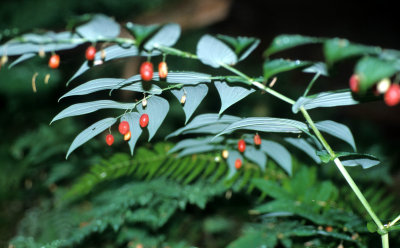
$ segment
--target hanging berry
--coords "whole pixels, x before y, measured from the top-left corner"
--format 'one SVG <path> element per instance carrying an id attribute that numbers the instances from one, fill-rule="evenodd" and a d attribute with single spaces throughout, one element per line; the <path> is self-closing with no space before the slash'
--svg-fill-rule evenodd
<path id="1" fill-rule="evenodd" d="M 378 92 L 378 93 L 382 94 L 386 93 L 386 92 L 389 88 L 391 84 L 391 82 L 389 78 L 385 78 L 381 80 L 380 80 L 377 85 L 376 88 Z"/>
<path id="2" fill-rule="evenodd" d="M 151 62 L 147 61 L 141 64 L 140 70 L 140 74 L 143 81 L 150 81 L 153 77 L 153 64 Z"/>
<path id="3" fill-rule="evenodd" d="M 242 163 L 241 159 L 237 158 L 239 159 L 236 159 L 235 163 L 235 167 L 237 170 L 241 168 L 242 167 Z"/>
<path id="4" fill-rule="evenodd" d="M 392 84 L 386 92 L 384 96 L 384 100 L 387 105 L 389 106 L 393 106 L 397 105 L 400 101 L 400 86 L 397 84 Z"/>
<path id="5" fill-rule="evenodd" d="M 108 134 L 106 137 L 106 143 L 110 146 L 113 144 L 114 140 L 114 138 L 112 134 Z"/>
<path id="6" fill-rule="evenodd" d="M 180 102 L 182 105 L 185 104 L 186 100 L 186 94 L 182 95 L 182 96 L 180 100 Z"/>
<path id="7" fill-rule="evenodd" d="M 258 133 L 256 135 L 255 133 L 254 140 L 254 144 L 258 146 L 261 145 L 261 139 Z"/>
<path id="8" fill-rule="evenodd" d="M 124 136 L 124 140 L 126 141 L 130 140 L 131 136 L 131 132 L 129 130 Z"/>
<path id="9" fill-rule="evenodd" d="M 167 63 L 163 61 L 159 63 L 158 68 L 159 75 L 160 79 L 165 79 L 167 77 L 168 71 Z"/>
<path id="10" fill-rule="evenodd" d="M 244 152 L 246 148 L 246 144 L 244 140 L 242 139 L 241 138 L 238 142 L 238 149 L 240 152 Z"/>
<path id="11" fill-rule="evenodd" d="M 349 83 L 350 88 L 352 92 L 356 93 L 359 92 L 359 86 L 360 80 L 358 75 L 357 74 L 353 74 L 350 78 Z"/>
<path id="12" fill-rule="evenodd" d="M 227 159 L 229 155 L 229 154 L 228 150 L 223 150 L 222 153 L 222 157 L 225 159 Z"/>
<path id="13" fill-rule="evenodd" d="M 90 46 L 86 49 L 85 56 L 88 61 L 93 61 L 95 57 L 96 52 L 96 48 L 94 46 Z"/>
<path id="14" fill-rule="evenodd" d="M 120 122 L 118 129 L 121 134 L 124 135 L 128 133 L 130 128 L 129 127 L 129 123 L 127 121 L 124 121 Z"/>
<path id="15" fill-rule="evenodd" d="M 50 68 L 54 69 L 58 68 L 60 63 L 60 59 L 59 55 L 55 54 L 53 54 L 50 58 L 48 64 Z"/>
<path id="16" fill-rule="evenodd" d="M 143 128 L 147 126 L 149 122 L 149 116 L 146 114 L 142 114 L 139 121 L 140 126 Z"/>

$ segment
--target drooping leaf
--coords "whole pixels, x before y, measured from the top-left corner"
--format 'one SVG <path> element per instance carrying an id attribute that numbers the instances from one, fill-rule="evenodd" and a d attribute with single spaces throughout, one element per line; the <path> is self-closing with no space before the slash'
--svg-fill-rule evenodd
<path id="1" fill-rule="evenodd" d="M 151 96 L 147 101 L 147 105 L 144 109 L 141 104 L 137 105 L 137 109 L 140 115 L 144 114 L 144 113 L 148 114 L 149 118 L 149 122 L 147 127 L 146 128 L 148 129 L 149 135 L 148 141 L 150 141 L 152 137 L 153 137 L 165 118 L 169 110 L 169 105 L 168 101 L 163 98 L 156 96 Z"/>
<path id="2" fill-rule="evenodd" d="M 62 111 L 54 117 L 50 124 L 55 121 L 64 118 L 73 116 L 82 115 L 96 111 L 102 109 L 131 109 L 135 107 L 135 103 L 122 103 L 110 100 L 99 100 L 95 101 L 75 104 L 68 107 Z"/>
<path id="3" fill-rule="evenodd" d="M 106 16 L 101 14 L 98 14 L 93 17 L 89 22 L 80 26 L 76 28 L 76 32 L 80 34 L 83 37 L 89 40 L 94 41 L 98 40 L 99 39 L 110 38 L 114 38 L 118 36 L 120 32 L 120 28 L 119 24 L 109 17 Z"/>
<path id="4" fill-rule="evenodd" d="M 234 51 L 238 57 L 238 61 L 244 60 L 255 48 L 259 45 L 260 41 L 259 39 L 252 37 L 243 37 L 241 36 L 237 37 L 233 37 L 225 35 L 217 35 L 217 38 L 223 41 L 229 45 L 234 48 Z"/>
<path id="5" fill-rule="evenodd" d="M 201 62 L 212 67 L 217 68 L 221 66 L 222 64 L 231 65 L 235 64 L 237 61 L 237 57 L 235 53 L 229 47 L 219 40 L 209 35 L 204 35 L 200 40 L 197 45 L 197 55 Z"/>
<path id="6" fill-rule="evenodd" d="M 354 139 L 352 134 L 350 130 L 347 126 L 337 122 L 329 120 L 324 120 L 326 121 L 320 121 L 315 124 L 316 126 L 320 131 L 325 132 L 340 139 L 341 139 L 352 146 L 353 150 L 356 151 L 356 147 Z"/>
<path id="7" fill-rule="evenodd" d="M 359 56 L 371 54 L 378 54 L 382 49 L 378 47 L 368 46 L 352 43 L 345 39 L 333 38 L 334 39 L 329 39 L 325 41 L 323 49 L 326 61 L 329 66 L 338 61 L 341 60 L 356 56 Z"/>
<path id="8" fill-rule="evenodd" d="M 153 25 L 141 25 L 128 22 L 125 26 L 128 31 L 134 36 L 136 43 L 135 45 L 138 47 L 142 46 L 143 41 L 147 39 L 153 35 L 161 28 L 160 25 L 155 24 Z"/>
<path id="9" fill-rule="evenodd" d="M 210 127 L 210 125 L 213 129 L 216 125 L 221 125 L 223 129 L 224 128 L 230 124 L 241 119 L 240 117 L 233 116 L 229 115 L 225 115 L 213 114 L 210 113 L 206 114 L 202 114 L 197 116 L 189 123 L 186 126 L 179 129 L 170 134 L 166 137 L 166 139 L 185 133 L 206 127 Z"/>
<path id="10" fill-rule="evenodd" d="M 11 63 L 8 67 L 8 69 L 10 69 L 14 66 L 20 63 L 36 56 L 38 54 L 34 53 L 27 53 L 20 56 L 20 57 Z"/>
<path id="11" fill-rule="evenodd" d="M 272 60 L 268 60 L 264 63 L 263 68 L 264 78 L 267 79 L 279 73 L 305 67 L 311 65 L 312 63 L 308 61 L 304 61 L 296 60 L 292 61 L 292 60 L 279 59 L 276 59 Z"/>
<path id="12" fill-rule="evenodd" d="M 304 152 L 310 157 L 317 163 L 321 163 L 321 159 L 316 155 L 316 151 L 317 151 L 312 145 L 303 138 L 292 138 L 288 137 L 283 139 L 286 141 Z"/>
<path id="13" fill-rule="evenodd" d="M 101 120 L 93 124 L 78 134 L 70 146 L 67 153 L 66 158 L 77 148 L 82 145 L 114 124 L 117 120 L 116 118 L 108 118 Z"/>
<path id="14" fill-rule="evenodd" d="M 355 73 L 359 76 L 360 80 L 360 92 L 365 92 L 369 88 L 382 79 L 387 77 L 389 78 L 397 72 L 397 69 L 394 61 L 385 61 L 381 59 L 373 57 L 369 57 L 367 56 L 358 61 L 355 69 Z"/>
<path id="15" fill-rule="evenodd" d="M 320 38 L 306 36 L 298 35 L 283 34 L 285 35 L 280 35 L 274 38 L 274 39 L 268 48 L 264 53 L 265 56 L 269 56 L 273 54 L 284 50 L 303 45 L 323 42 L 326 39 Z"/>
<path id="16" fill-rule="evenodd" d="M 125 80 L 120 78 L 101 78 L 99 79 L 92 80 L 78 86 L 68 92 L 62 96 L 59 100 L 69 96 L 84 95 L 103 90 L 108 90 L 112 89 Z M 150 94 L 162 94 L 161 88 L 154 84 L 150 85 L 150 89 L 143 89 L 143 85 L 140 83 L 135 83 L 124 87 L 120 90 L 126 90 L 138 92 L 144 92 Z"/>
<path id="17" fill-rule="evenodd" d="M 312 73 L 317 74 L 317 73 L 324 76 L 328 76 L 328 72 L 326 64 L 321 62 L 319 62 L 312 65 L 311 66 L 304 69 L 303 72 L 308 73 Z"/>
<path id="18" fill-rule="evenodd" d="M 224 146 L 216 144 L 203 144 L 205 145 L 200 145 L 186 148 L 179 152 L 178 157 L 181 157 L 193 154 L 197 154 L 202 153 L 214 151 L 218 150 L 222 150 L 224 147 Z"/>
<path id="19" fill-rule="evenodd" d="M 297 113 L 302 105 L 306 109 L 312 109 L 322 107 L 330 107 L 341 106 L 354 105 L 360 103 L 353 98 L 352 93 L 348 90 L 339 90 L 337 91 L 323 92 L 315 95 L 304 97 L 300 97 L 292 107 L 293 113 Z"/>
<path id="20" fill-rule="evenodd" d="M 292 175 L 292 161 L 290 153 L 289 153 L 285 147 L 278 143 L 272 141 L 266 140 L 263 139 L 260 148 L 262 150 L 275 161 L 279 165 L 290 175 Z"/>
<path id="21" fill-rule="evenodd" d="M 182 104 L 185 115 L 186 116 L 185 123 L 185 125 L 194 112 L 207 94 L 208 92 L 208 87 L 204 84 L 198 84 L 200 85 L 190 86 L 186 86 L 182 88 L 179 90 L 171 90 L 171 92 L 178 100 L 179 101 L 181 100 L 182 96 L 186 95 L 186 101 Z"/>
<path id="22" fill-rule="evenodd" d="M 173 148 L 168 151 L 168 153 L 173 153 L 185 148 L 187 148 L 204 145 L 209 144 L 217 144 L 223 141 L 223 137 L 219 137 L 214 139 L 213 136 L 208 136 L 206 137 L 200 138 L 186 139 L 179 141 Z"/>
<path id="23" fill-rule="evenodd" d="M 247 145 L 244 153 L 244 157 L 253 162 L 259 165 L 262 171 L 265 171 L 265 167 L 267 162 L 267 157 L 263 151 L 254 147 L 255 146 Z"/>
<path id="24" fill-rule="evenodd" d="M 295 120 L 278 118 L 266 117 L 249 117 L 235 122 L 230 125 L 224 130 L 216 135 L 219 136 L 225 134 L 230 133 L 237 130 L 249 130 L 263 132 L 271 132 L 294 133 L 300 133 L 304 131 L 308 130 L 307 125 L 301 122 Z"/>
<path id="25" fill-rule="evenodd" d="M 129 141 L 128 140 L 128 144 L 130 148 L 131 155 L 133 155 L 133 153 L 136 143 L 140 136 L 142 132 L 142 129 L 139 124 L 140 114 L 136 112 L 125 113 L 121 118 L 121 121 L 127 121 L 129 124 L 131 135 L 131 137 Z"/>
<path id="26" fill-rule="evenodd" d="M 241 86 L 230 86 L 225 82 L 215 81 L 215 87 L 216 87 L 220 97 L 221 101 L 221 107 L 219 113 L 220 114 L 221 114 L 229 107 L 235 103 L 241 100 L 247 96 L 255 91 L 254 89 L 250 88 L 251 89 Z"/>
<path id="27" fill-rule="evenodd" d="M 242 155 L 236 150 L 228 150 L 229 155 L 227 159 L 227 163 L 229 168 L 229 172 L 227 176 L 228 179 L 232 177 L 237 171 L 237 170 L 235 167 L 235 162 L 238 158 L 239 159 L 244 163 L 244 161 Z"/>
<path id="28" fill-rule="evenodd" d="M 158 46 L 159 45 L 165 46 L 169 47 L 174 45 L 176 43 L 180 36 L 181 30 L 179 25 L 174 23 L 170 23 L 162 26 L 149 40 L 145 42 L 144 47 L 145 49 L 149 51 L 153 50 L 153 48 Z"/>

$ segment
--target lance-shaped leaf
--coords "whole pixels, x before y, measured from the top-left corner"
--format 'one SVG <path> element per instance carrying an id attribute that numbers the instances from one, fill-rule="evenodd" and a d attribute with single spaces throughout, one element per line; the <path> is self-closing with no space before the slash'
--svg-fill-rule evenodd
<path id="1" fill-rule="evenodd" d="M 207 94 L 208 92 L 208 87 L 204 84 L 198 84 L 200 85 L 192 86 L 186 86 L 182 88 L 179 90 L 171 90 L 171 93 L 179 100 L 177 101 L 181 101 L 181 99 L 185 94 L 186 100 L 182 105 L 186 117 L 185 122 L 185 125 L 194 112 Z"/>
<path id="2" fill-rule="evenodd" d="M 89 22 L 80 26 L 76 28 L 76 32 L 80 34 L 83 37 L 89 40 L 94 41 L 98 40 L 99 39 L 110 38 L 114 38 L 118 36 L 120 32 L 120 28 L 119 24 L 109 17 L 106 16 L 101 14 L 98 14 L 93 17 Z"/>
<path id="3" fill-rule="evenodd" d="M 139 124 L 140 114 L 136 112 L 132 112 L 126 114 L 121 117 L 121 121 L 127 121 L 129 124 L 130 131 L 131 133 L 131 137 L 129 141 L 128 140 L 128 144 L 130 148 L 131 155 L 133 155 L 133 150 L 134 152 L 135 145 L 140 136 L 142 132 L 142 130 Z"/>
<path id="4" fill-rule="evenodd" d="M 107 118 L 102 120 L 101 120 L 93 124 L 78 134 L 70 146 L 67 153 L 66 158 L 77 148 L 85 143 L 111 126 L 118 120 L 115 118 Z"/>
<path id="5" fill-rule="evenodd" d="M 134 103 L 122 103 L 110 100 L 99 100 L 95 101 L 75 104 L 68 107 L 62 111 L 54 117 L 50 124 L 55 121 L 64 118 L 73 116 L 82 115 L 96 111 L 102 109 L 130 109 L 134 108 L 136 104 Z"/>
<path id="6" fill-rule="evenodd" d="M 244 163 L 243 157 L 242 156 L 238 151 L 234 150 L 228 150 L 229 155 L 227 159 L 227 163 L 229 168 L 229 172 L 227 176 L 228 179 L 232 177 L 237 171 L 237 170 L 235 167 L 235 162 L 238 158 L 239 159 Z"/>
<path id="7" fill-rule="evenodd" d="M 306 109 L 312 109 L 322 107 L 332 107 L 339 106 L 354 105 L 360 103 L 352 97 L 352 93 L 348 90 L 338 90 L 340 91 L 323 92 L 315 95 L 304 97 L 300 97 L 292 107 L 293 113 L 297 113 L 302 105 Z"/>
<path id="8" fill-rule="evenodd" d="M 8 67 L 8 69 L 10 69 L 14 66 L 20 63 L 36 56 L 38 54 L 34 53 L 27 53 L 20 56 L 20 57 L 11 63 Z"/>
<path id="9" fill-rule="evenodd" d="M 324 120 L 326 121 L 320 121 L 315 124 L 318 129 L 323 132 L 325 132 L 342 140 L 351 145 L 354 151 L 356 151 L 356 147 L 354 139 L 352 134 L 350 130 L 346 125 L 333 121 L 329 120 Z"/>
<path id="10" fill-rule="evenodd" d="M 149 116 L 149 122 L 147 127 L 146 128 L 148 129 L 149 135 L 148 141 L 150 141 L 155 134 L 158 129 L 161 125 L 167 114 L 169 110 L 169 105 L 168 101 L 163 98 L 156 96 L 151 96 L 147 101 L 147 105 L 144 109 L 142 105 L 142 104 L 137 105 L 137 109 L 140 114 L 141 115 L 145 113 Z"/>
<path id="11" fill-rule="evenodd" d="M 179 135 L 183 133 L 194 132 L 200 129 L 201 130 L 205 128 L 209 128 L 211 130 L 221 130 L 228 126 L 230 124 L 241 119 L 241 118 L 235 116 L 227 115 L 222 115 L 207 113 L 209 114 L 204 114 L 196 116 L 190 123 L 183 127 L 175 131 L 167 136 L 166 139 Z"/>
<path id="12" fill-rule="evenodd" d="M 166 82 L 171 83 L 178 83 L 186 85 L 195 85 L 201 83 L 210 83 L 211 81 L 211 76 L 212 75 L 203 73 L 187 71 L 182 71 L 184 72 L 168 72 L 168 75 L 166 79 Z M 154 79 L 155 80 L 160 80 L 157 72 Z"/>
<path id="13" fill-rule="evenodd" d="M 355 73 L 359 76 L 360 80 L 360 92 L 365 92 L 369 88 L 379 81 L 384 78 L 393 76 L 397 71 L 395 61 L 386 61 L 378 58 L 372 57 L 365 57 L 358 61 L 355 69 Z"/>
<path id="14" fill-rule="evenodd" d="M 156 24 L 152 25 L 141 25 L 128 22 L 125 26 L 126 28 L 135 38 L 136 43 L 135 44 L 137 47 L 142 46 L 143 41 L 150 38 L 153 35 L 161 28 L 161 26 Z"/>
<path id="15" fill-rule="evenodd" d="M 300 133 L 308 130 L 307 125 L 301 122 L 295 120 L 279 118 L 265 117 L 250 117 L 248 118 L 242 119 L 231 124 L 227 128 L 221 132 L 216 135 L 219 136 L 225 134 L 230 133 L 237 130 L 249 130 L 263 132 L 270 132 L 293 133 Z"/>
<path id="16" fill-rule="evenodd" d="M 243 37 L 241 36 L 237 37 L 233 37 L 225 35 L 217 35 L 217 38 L 223 41 L 232 47 L 238 58 L 239 58 L 238 61 L 244 60 L 255 48 L 259 45 L 260 41 L 259 39 L 252 37 Z"/>
<path id="17" fill-rule="evenodd" d="M 308 44 L 319 43 L 323 42 L 326 39 L 322 38 L 319 38 L 306 36 L 298 35 L 285 34 L 275 37 L 274 39 L 268 48 L 264 53 L 265 56 L 269 56 L 275 53 L 295 47 Z"/>
<path id="18" fill-rule="evenodd" d="M 225 44 L 221 41 L 209 35 L 204 35 L 200 40 L 197 45 L 197 55 L 201 62 L 212 67 L 217 68 L 223 64 L 232 65 L 237 62 L 237 57 L 235 53 Z"/>
<path id="19" fill-rule="evenodd" d="M 379 159 L 372 155 L 368 154 L 357 153 L 345 152 L 336 152 L 336 156 L 335 160 L 339 158 L 343 165 L 346 166 L 353 167 L 359 165 L 363 167 L 363 169 L 367 169 L 380 163 Z M 332 160 L 332 159 L 328 152 L 324 151 L 318 151 L 317 154 L 321 159 L 324 163 L 327 163 Z"/>
<path id="20" fill-rule="evenodd" d="M 214 139 L 213 136 L 208 136 L 206 137 L 200 138 L 186 139 L 179 141 L 173 148 L 168 151 L 168 153 L 173 153 L 178 151 L 182 149 L 199 146 L 210 144 L 217 144 L 223 141 L 223 137 L 219 137 Z"/>
<path id="21" fill-rule="evenodd" d="M 78 86 L 68 92 L 62 96 L 59 100 L 69 96 L 84 95 L 103 90 L 110 90 L 114 88 L 126 79 L 116 78 L 101 78 L 99 79 L 92 80 Z M 161 94 L 162 92 L 161 88 L 154 84 L 150 85 L 149 89 L 144 89 L 142 83 L 135 83 L 124 87 L 120 90 L 126 90 L 138 92 L 144 92 L 150 94 Z"/>
<path id="22" fill-rule="evenodd" d="M 319 62 L 312 65 L 311 66 L 304 69 L 303 72 L 307 73 L 311 73 L 318 74 L 325 76 L 328 76 L 328 72 L 326 64 L 321 62 Z"/>
<path id="23" fill-rule="evenodd" d="M 178 157 L 181 157 L 193 154 L 203 153 L 207 152 L 223 150 L 224 146 L 216 144 L 203 144 L 205 145 L 200 145 L 186 148 L 181 151 L 178 155 Z"/>
<path id="24" fill-rule="evenodd" d="M 174 45 L 176 43 L 180 36 L 181 32 L 180 26 L 178 24 L 172 23 L 168 23 L 170 24 L 163 25 L 149 40 L 145 42 L 144 47 L 145 49 L 149 51 L 153 50 L 153 48 L 158 46 L 159 45 L 165 46 L 169 47 Z"/>
<path id="25" fill-rule="evenodd" d="M 267 79 L 279 73 L 296 69 L 301 68 L 308 66 L 312 64 L 312 62 L 307 61 L 293 60 L 295 61 L 290 60 L 280 59 L 275 59 L 273 60 L 268 60 L 264 63 L 263 68 L 264 78 Z"/>
<path id="26" fill-rule="evenodd" d="M 326 61 L 329 66 L 336 62 L 340 60 L 346 59 L 351 57 L 372 54 L 379 54 L 382 49 L 378 47 L 368 46 L 352 43 L 345 39 L 335 38 L 325 41 L 323 49 Z"/>
<path id="27" fill-rule="evenodd" d="M 251 89 L 241 86 L 230 86 L 225 82 L 216 81 L 214 84 L 217 89 L 218 92 L 221 100 L 221 107 L 219 113 L 220 114 L 221 114 L 230 106 L 244 98 L 256 90 L 249 88 Z"/>
<path id="28" fill-rule="evenodd" d="M 321 163 L 321 159 L 316 155 L 317 150 L 308 142 L 303 138 L 294 138 L 286 137 L 288 138 L 284 138 L 284 140 L 297 148 L 301 150 L 314 160 L 315 162 L 319 164 Z"/>
<path id="29" fill-rule="evenodd" d="M 244 153 L 244 157 L 253 162 L 259 165 L 262 171 L 265 171 L 265 167 L 267 162 L 267 157 L 263 151 L 253 146 L 249 145 L 247 145 Z"/>
<path id="30" fill-rule="evenodd" d="M 279 165 L 290 175 L 292 175 L 292 161 L 290 153 L 289 153 L 285 147 L 278 143 L 272 141 L 266 140 L 263 139 L 260 148 L 262 150 L 269 156 Z"/>

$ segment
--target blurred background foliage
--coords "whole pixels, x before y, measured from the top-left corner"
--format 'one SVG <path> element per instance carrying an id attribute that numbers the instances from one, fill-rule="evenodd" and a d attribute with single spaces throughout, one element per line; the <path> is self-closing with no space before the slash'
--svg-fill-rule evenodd
<path id="1" fill-rule="evenodd" d="M 57 103 L 58 98 L 66 91 L 65 82 L 82 63 L 85 45 L 71 51 L 62 51 L 61 70 L 51 71 L 50 84 L 44 84 L 44 75 L 49 72 L 46 59 L 37 58 L 8 70 L 5 66 L 0 69 L 0 228 L 0 247 L 6 247 L 10 239 L 19 235 L 25 236 L 15 240 L 16 247 L 34 247 L 38 243 L 54 247 L 79 243 L 81 247 L 110 247 L 123 246 L 134 247 L 142 241 L 150 245 L 168 244 L 172 247 L 185 247 L 192 245 L 203 247 L 224 247 L 235 240 L 230 247 L 246 247 L 246 239 L 265 242 L 263 234 L 268 233 L 270 244 L 277 244 L 278 239 L 285 248 L 295 244 L 318 246 L 322 242 L 336 248 L 344 239 L 350 246 L 367 242 L 322 231 L 326 228 L 312 218 L 286 220 L 276 216 L 253 216 L 247 212 L 266 199 L 279 198 L 259 189 L 237 189 L 216 183 L 209 189 L 197 182 L 185 187 L 174 181 L 152 180 L 144 186 L 141 180 L 124 177 L 96 188 L 98 194 L 91 193 L 71 206 L 63 202 L 63 197 L 70 186 L 94 165 L 118 152 L 128 153 L 128 147 L 120 140 L 111 148 L 105 146 L 102 137 L 91 141 L 65 161 L 65 153 L 74 136 L 91 121 L 86 117 L 67 119 L 50 126 L 48 124 L 54 115 L 69 104 L 68 100 Z M 136 0 L 111 1 L 107 0 L 76 1 L 42 0 L 3 0 L 0 9 L 0 41 L 5 42 L 10 35 L 43 29 L 61 31 L 76 17 L 88 13 L 102 13 L 113 17 L 120 23 L 130 21 L 147 24 L 157 22 L 178 22 L 183 28 L 183 34 L 177 46 L 183 50 L 195 52 L 195 44 L 204 33 L 250 36 L 259 37 L 262 42 L 253 55 L 237 67 L 250 75 L 262 75 L 262 53 L 274 36 L 285 33 L 298 33 L 311 36 L 342 37 L 361 43 L 399 49 L 400 37 L 397 33 L 395 8 L 383 1 L 370 6 L 346 1 L 330 2 L 327 8 L 324 3 L 310 3 L 285 1 L 203 0 L 156 0 L 152 1 Z M 400 183 L 398 145 L 400 117 L 400 107 L 388 108 L 380 101 L 357 106 L 345 107 L 311 112 L 315 120 L 330 119 L 346 124 L 351 128 L 360 152 L 375 154 L 383 163 L 371 169 L 352 168 L 350 171 L 382 219 L 389 220 L 399 213 Z M 314 164 L 310 159 L 303 157 L 293 149 L 297 171 L 306 178 L 300 179 L 300 185 L 314 177 L 319 181 L 329 180 L 332 184 L 334 208 L 343 209 L 363 218 L 365 213 L 335 168 L 329 165 L 304 171 L 302 167 L 308 168 Z M 243 116 L 268 116 L 285 117 L 293 115 L 287 105 L 271 97 L 256 93 L 231 108 L 228 113 Z M 91 227 L 91 221 L 105 213 L 91 205 L 103 206 L 107 214 L 116 215 L 104 199 L 126 202 L 129 197 L 143 199 L 128 206 L 153 212 L 139 215 L 129 211 L 131 221 L 105 224 L 94 227 L 107 231 L 89 236 L 76 237 L 76 227 L 83 233 Z M 137 73 L 139 59 L 127 59 L 114 62 L 84 75 L 75 84 L 84 82 L 95 77 L 125 77 Z M 345 88 L 353 69 L 353 61 L 349 60 L 332 68 L 332 78 L 321 78 L 312 91 Z M 295 98 L 305 87 L 312 76 L 295 72 L 279 76 L 275 89 Z M 157 136 L 158 140 L 184 124 L 182 109 L 172 107 L 179 102 L 172 101 L 171 110 Z M 322 57 L 321 50 L 312 45 L 278 54 L 283 57 L 318 60 Z M 170 70 L 210 70 L 197 62 L 168 56 Z M 197 112 L 215 112 L 220 103 L 210 99 L 218 99 L 215 91 L 211 91 Z M 146 196 L 129 195 L 129 187 L 154 187 L 145 189 L 154 193 L 151 200 Z M 283 173 L 270 163 L 265 177 L 272 179 Z M 156 214 L 160 206 L 167 209 L 174 206 L 170 216 L 161 217 Z M 31 79 L 35 71 L 39 73 L 37 80 L 37 93 L 32 92 Z M 181 194 L 179 199 L 189 203 L 185 208 L 175 202 L 176 197 L 173 192 Z M 207 192 L 201 203 L 196 192 L 196 186 Z M 161 193 L 164 184 L 173 191 L 170 195 Z M 310 190 L 306 188 L 298 193 L 299 199 Z M 379 243 L 378 237 L 372 236 L 368 242 Z M 300 238 L 296 230 L 309 231 Z M 334 228 L 343 228 L 343 223 L 333 223 Z M 346 144 L 334 143 L 336 151 Z M 153 148 L 143 140 L 140 144 L 149 149 Z M 127 100 L 142 96 L 124 95 Z M 366 232 L 363 228 L 353 230 L 353 233 Z M 65 242 L 51 242 L 55 239 L 69 239 Z M 294 239 L 281 238 L 283 232 Z M 122 226 L 117 234 L 110 230 Z M 142 215 L 151 219 L 138 220 Z M 117 187 L 123 193 L 115 195 Z M 392 243 L 396 248 L 396 239 L 391 238 Z M 194 202 L 190 198 L 191 194 L 196 196 Z"/>

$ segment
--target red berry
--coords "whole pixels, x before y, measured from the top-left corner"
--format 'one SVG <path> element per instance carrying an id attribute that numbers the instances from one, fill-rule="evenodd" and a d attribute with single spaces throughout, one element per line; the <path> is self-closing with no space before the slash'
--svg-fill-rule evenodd
<path id="1" fill-rule="evenodd" d="M 353 74 L 350 78 L 349 83 L 350 88 L 352 92 L 356 93 L 359 92 L 359 86 L 360 80 L 358 75 L 357 74 Z"/>
<path id="2" fill-rule="evenodd" d="M 397 105 L 400 101 L 400 86 L 397 84 L 392 84 L 386 92 L 384 96 L 384 100 L 385 102 L 388 106 L 392 106 Z"/>
<path id="3" fill-rule="evenodd" d="M 239 159 L 236 159 L 235 163 L 235 167 L 236 169 L 240 169 L 242 165 L 242 163 L 241 159 L 237 158 Z"/>
<path id="4" fill-rule="evenodd" d="M 90 46 L 86 49 L 85 56 L 88 61 L 90 61 L 94 60 L 96 52 L 96 48 L 94 46 Z"/>
<path id="5" fill-rule="evenodd" d="M 114 140 L 114 138 L 112 134 L 108 134 L 106 137 L 106 143 L 110 146 L 113 144 Z"/>
<path id="6" fill-rule="evenodd" d="M 50 68 L 55 69 L 59 67 L 60 59 L 59 55 L 55 54 L 53 54 L 50 58 L 48 64 Z"/>
<path id="7" fill-rule="evenodd" d="M 153 77 L 153 64 L 151 62 L 145 61 L 147 62 L 143 62 L 140 68 L 140 73 L 142 80 L 146 81 L 150 81 Z"/>
<path id="8" fill-rule="evenodd" d="M 124 135 L 128 133 L 130 128 L 129 127 L 129 123 L 126 121 L 122 121 L 121 123 L 120 121 L 119 127 L 119 129 L 118 127 L 120 133 L 123 135 Z"/>
<path id="9" fill-rule="evenodd" d="M 140 126 L 143 128 L 147 126 L 149 122 L 149 116 L 146 114 L 142 114 L 139 121 Z"/>
<path id="10" fill-rule="evenodd" d="M 242 139 L 241 138 L 238 142 L 238 149 L 240 152 L 244 152 L 246 148 L 246 144 L 244 140 Z"/>
<path id="11" fill-rule="evenodd" d="M 165 79 L 167 77 L 168 71 L 167 63 L 163 61 L 164 62 L 160 62 L 158 66 L 159 77 L 162 79 Z"/>
<path id="12" fill-rule="evenodd" d="M 260 134 L 256 134 L 254 137 L 254 144 L 257 145 L 261 145 L 261 139 L 259 135 Z"/>

